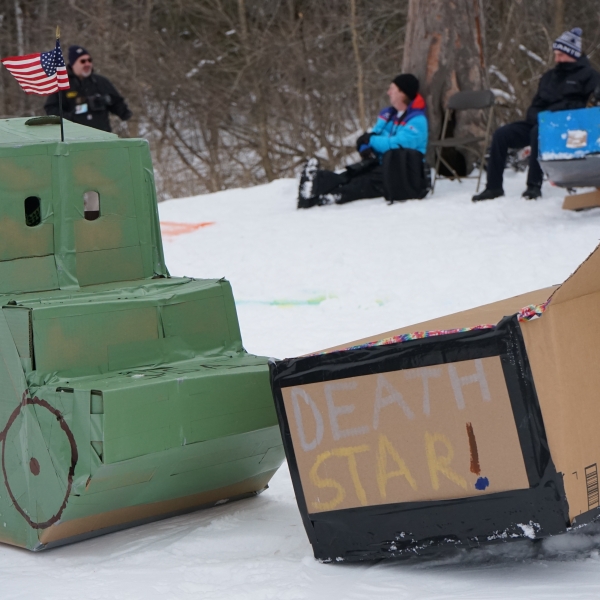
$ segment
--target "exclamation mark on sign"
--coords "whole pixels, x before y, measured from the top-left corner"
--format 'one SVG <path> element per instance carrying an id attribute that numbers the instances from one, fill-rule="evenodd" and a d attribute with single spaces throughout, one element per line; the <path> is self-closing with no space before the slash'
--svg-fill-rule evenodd
<path id="1" fill-rule="evenodd" d="M 481 473 L 477 444 L 472 424 L 467 422 L 466 426 L 470 453 L 470 471 L 474 474 L 479 476 Z M 489 485 L 489 480 L 485 477 L 478 477 L 474 487 L 478 490 L 485 490 Z"/>

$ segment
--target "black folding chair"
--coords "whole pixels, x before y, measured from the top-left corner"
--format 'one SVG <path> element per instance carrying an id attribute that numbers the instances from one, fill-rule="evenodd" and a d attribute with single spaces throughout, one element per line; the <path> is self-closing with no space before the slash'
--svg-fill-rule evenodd
<path id="1" fill-rule="evenodd" d="M 444 165 L 459 182 L 461 178 L 456 171 L 444 158 L 442 154 L 444 148 L 454 148 L 479 157 L 479 172 L 476 192 L 479 191 L 481 177 L 484 166 L 485 154 L 488 144 L 492 120 L 495 98 L 492 90 L 482 90 L 480 91 L 470 91 L 458 92 L 450 97 L 445 112 L 441 137 L 439 141 L 430 142 L 430 146 L 434 148 L 435 156 L 435 175 L 432 188 L 433 193 L 437 179 L 440 178 L 439 172 L 440 164 Z M 487 112 L 487 119 L 485 136 L 445 137 L 452 111 L 463 111 L 465 110 L 482 110 Z"/>

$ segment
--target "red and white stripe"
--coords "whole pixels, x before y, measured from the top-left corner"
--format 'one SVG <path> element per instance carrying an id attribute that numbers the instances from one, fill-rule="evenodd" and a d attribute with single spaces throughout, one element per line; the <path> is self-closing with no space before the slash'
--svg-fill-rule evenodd
<path id="1" fill-rule="evenodd" d="M 66 90 L 70 89 L 68 74 L 65 66 L 58 67 L 56 73 L 51 76 L 47 76 L 41 65 L 41 53 L 36 53 L 22 56 L 10 57 L 1 60 L 2 63 L 11 73 L 17 80 L 25 92 L 29 94 L 46 95 L 52 94 L 60 90 Z"/>

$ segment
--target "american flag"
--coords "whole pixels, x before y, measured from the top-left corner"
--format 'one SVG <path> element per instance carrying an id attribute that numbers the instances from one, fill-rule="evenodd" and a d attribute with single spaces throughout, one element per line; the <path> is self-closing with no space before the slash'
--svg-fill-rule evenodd
<path id="1" fill-rule="evenodd" d="M 70 89 L 68 75 L 58 39 L 57 38 L 55 48 L 51 51 L 20 56 L 8 57 L 1 60 L 2 64 L 11 72 L 25 92 L 29 94 L 46 95 L 52 94 L 60 90 L 66 90 Z"/>

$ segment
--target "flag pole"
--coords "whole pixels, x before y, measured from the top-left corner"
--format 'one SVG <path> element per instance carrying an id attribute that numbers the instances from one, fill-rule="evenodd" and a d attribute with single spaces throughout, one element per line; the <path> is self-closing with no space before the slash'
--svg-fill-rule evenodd
<path id="1" fill-rule="evenodd" d="M 61 142 L 65 142 L 64 141 L 63 114 L 62 101 L 62 92 L 59 88 L 58 90 L 59 110 L 60 126 L 61 138 Z M 56 28 L 56 39 L 59 40 L 60 38 L 60 29 L 58 25 Z"/>

